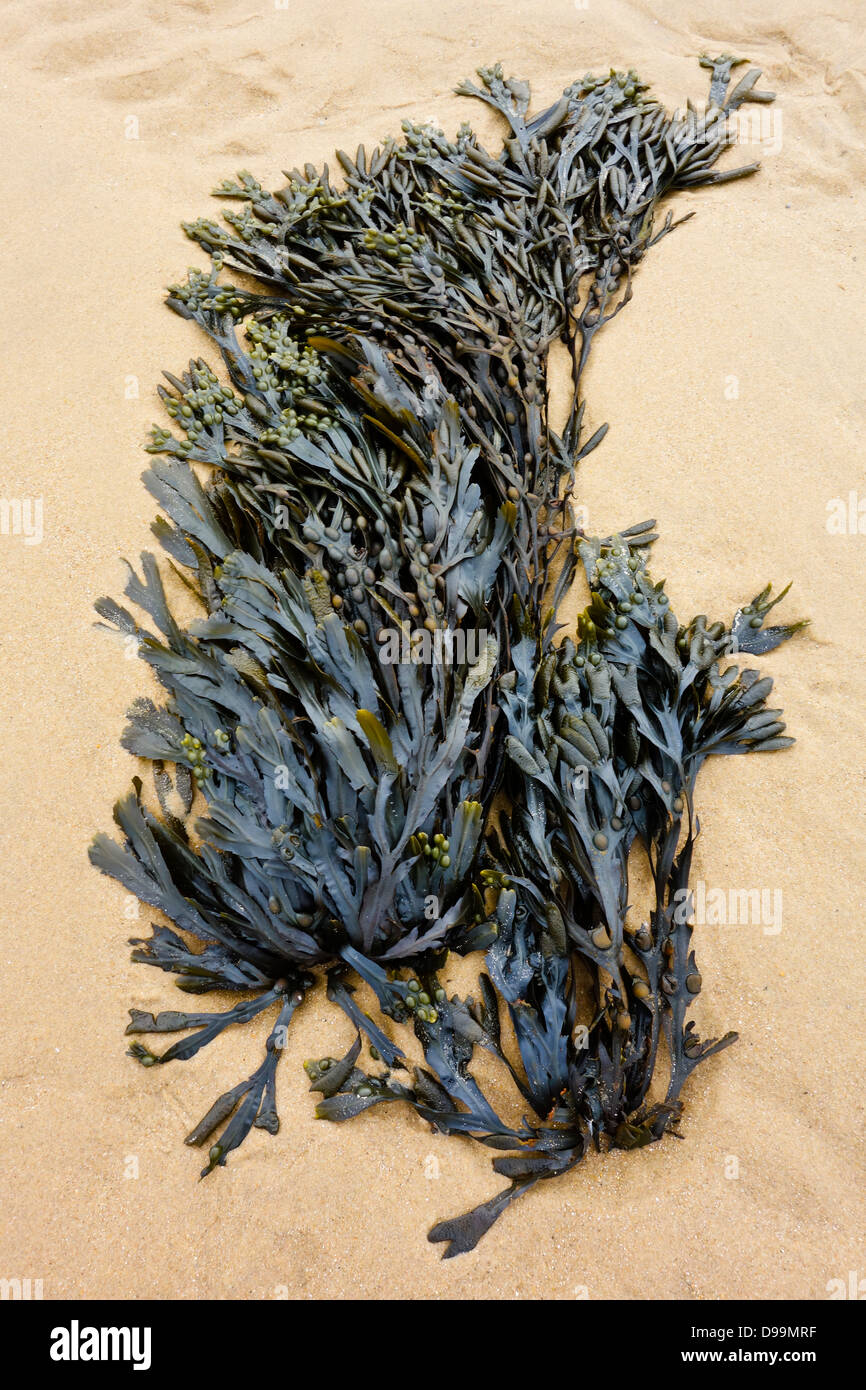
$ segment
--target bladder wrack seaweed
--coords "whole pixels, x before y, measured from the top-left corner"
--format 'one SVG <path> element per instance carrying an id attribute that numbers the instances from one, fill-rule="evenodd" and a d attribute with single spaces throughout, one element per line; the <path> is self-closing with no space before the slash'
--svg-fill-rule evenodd
<path id="1" fill-rule="evenodd" d="M 584 440 L 581 382 L 594 335 L 629 302 L 636 264 L 676 224 L 655 214 L 667 194 L 745 175 L 757 165 L 718 173 L 714 164 L 732 139 L 728 117 L 745 100 L 766 100 L 753 69 L 731 90 L 732 58 L 713 59 L 708 111 L 667 114 L 632 71 L 574 82 L 548 110 L 529 116 L 529 87 L 492 67 L 458 90 L 492 104 L 509 126 L 502 153 L 490 156 L 465 125 L 451 141 L 430 126 L 404 123 L 404 140 L 341 159 L 343 186 L 309 164 L 273 194 L 245 172 L 215 192 L 241 209 L 185 226 L 212 263 L 170 290 L 169 305 L 201 327 L 221 355 L 221 376 L 199 358 L 160 390 L 171 428 L 154 427 L 145 482 L 163 512 L 152 528 L 171 565 L 202 605 L 202 617 L 185 628 L 173 616 L 152 555 L 130 574 L 125 594 L 150 624 L 108 598 L 96 605 L 107 624 L 133 636 L 166 692 L 165 704 L 136 700 L 122 743 L 152 765 L 159 812 L 144 802 L 141 781 L 114 812 L 124 843 L 97 835 L 92 861 L 171 921 L 134 943 L 134 959 L 176 974 L 183 992 L 243 995 L 227 1012 L 131 1012 L 130 1035 L 186 1034 L 161 1054 L 136 1039 L 129 1053 L 147 1067 L 190 1058 L 225 1029 L 268 1011 L 273 1023 L 260 1067 L 217 1100 L 186 1141 L 210 1147 L 203 1176 L 224 1163 L 255 1126 L 277 1132 L 276 1073 L 292 1018 L 318 975 L 359 1034 L 345 1057 L 306 1063 L 322 1117 L 340 1122 L 383 1102 L 403 1101 L 440 1132 L 470 1136 L 501 1153 L 492 1165 L 510 1184 L 487 1204 L 430 1232 L 452 1255 L 471 1248 L 516 1195 L 576 1165 L 590 1146 L 634 1148 L 659 1139 L 680 1117 L 682 1088 L 692 1069 L 734 1039 L 702 1039 L 686 1013 L 702 987 L 684 902 L 697 830 L 695 778 L 709 754 L 774 750 L 791 742 L 768 699 L 772 683 L 729 657 L 769 651 L 801 624 L 765 627 L 769 588 L 728 621 L 679 623 L 646 565 L 652 522 L 598 540 L 583 536 L 571 505 L 576 464 L 603 439 L 606 425 Z M 497 1056 L 532 1117 L 514 1127 L 501 1120 L 468 1069 L 477 1046 Z M 561 434 L 550 427 L 547 382 L 548 350 L 561 341 L 571 354 L 574 399 Z M 485 951 L 478 999 L 447 998 L 440 979 L 449 952 Z M 646 922 L 628 919 L 628 860 L 636 847 L 647 857 L 654 891 Z M 560 604 L 581 562 L 592 592 L 574 639 L 561 633 Z M 403 1025 L 421 1041 L 426 1065 L 411 1069 L 397 1038 Z M 670 1061 L 666 1095 L 651 1102 L 650 1085 L 664 1044 Z M 352 979 L 367 982 L 379 1005 L 375 1019 L 356 1002 Z M 520 1060 L 509 1057 L 499 1033 L 503 1011 L 512 1023 Z M 427 634 L 441 659 L 417 659 L 417 634 Z M 380 1071 L 360 1067 L 362 1035 Z M 395 633 L 411 658 L 394 660 Z"/>

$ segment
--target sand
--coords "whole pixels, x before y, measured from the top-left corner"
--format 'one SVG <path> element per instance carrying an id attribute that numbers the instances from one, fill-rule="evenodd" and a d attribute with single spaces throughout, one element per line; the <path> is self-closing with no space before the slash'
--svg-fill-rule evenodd
<path id="1" fill-rule="evenodd" d="M 43 540 L 0 534 L 2 688 L 2 1024 L 0 1028 L 0 1277 L 42 1279 L 45 1298 L 727 1298 L 827 1298 L 829 1281 L 866 1276 L 863 1187 L 864 629 L 861 582 L 866 535 L 828 532 L 828 502 L 866 491 L 862 468 L 866 57 L 859 4 L 840 0 L 819 12 L 804 0 L 607 0 L 602 4 L 391 0 L 191 3 L 39 0 L 1 6 L 5 335 L 2 496 L 43 500 Z M 581 498 L 599 531 L 655 515 L 662 526 L 654 564 L 680 611 L 726 615 L 770 580 L 796 582 L 783 613 L 812 616 L 811 630 L 766 660 L 798 745 L 781 755 L 718 761 L 703 776 L 697 876 L 710 887 L 781 890 L 782 928 L 698 926 L 696 943 L 706 988 L 695 1009 L 700 1031 L 739 1030 L 741 1043 L 705 1065 L 689 1085 L 682 1141 L 596 1159 L 517 1204 L 472 1254 L 446 1263 L 424 1237 L 429 1224 L 493 1193 L 499 1185 L 481 1148 L 431 1135 L 415 1116 L 388 1110 L 339 1129 L 316 1121 L 300 1061 L 349 1043 L 352 1028 L 317 997 L 299 1013 L 279 1082 L 281 1134 L 255 1133 L 223 1172 L 199 1185 L 200 1157 L 181 1138 L 218 1092 L 248 1074 L 259 1059 L 263 1029 L 226 1034 L 193 1062 L 143 1074 L 123 1052 L 127 1007 L 176 1007 L 171 979 L 129 963 L 126 938 L 148 927 L 127 919 L 121 888 L 89 869 L 85 846 L 137 769 L 117 744 L 126 704 L 146 687 L 145 669 L 93 623 L 92 600 L 123 585 L 121 560 L 148 546 L 152 503 L 139 482 L 159 371 L 179 368 L 203 343 L 161 304 L 161 289 L 199 257 L 178 229 L 181 218 L 210 213 L 208 189 L 242 166 L 271 182 L 283 168 L 398 131 L 403 116 L 432 117 L 450 131 L 466 116 L 491 136 L 496 122 L 450 93 L 456 81 L 496 58 L 532 82 L 540 105 L 586 69 L 635 64 L 669 105 L 706 92 L 695 56 L 704 49 L 745 53 L 779 94 L 761 175 L 745 183 L 680 196 L 676 210 L 698 215 L 654 250 L 638 273 L 634 303 L 598 340 L 587 381 L 589 428 L 610 420 L 610 434 L 582 471 Z"/>

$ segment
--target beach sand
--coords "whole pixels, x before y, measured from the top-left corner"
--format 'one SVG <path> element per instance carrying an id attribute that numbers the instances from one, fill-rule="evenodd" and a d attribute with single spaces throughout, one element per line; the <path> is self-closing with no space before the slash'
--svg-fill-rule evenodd
<path id="1" fill-rule="evenodd" d="M 819 14 L 804 0 L 605 0 L 604 4 L 392 0 L 192 3 L 35 0 L 1 6 L 5 314 L 2 496 L 44 500 L 42 543 L 0 534 L 0 654 L 2 658 L 2 1023 L 0 1027 L 0 1277 L 42 1279 L 45 1298 L 827 1298 L 829 1281 L 866 1277 L 863 1182 L 864 600 L 865 535 L 828 532 L 828 502 L 866 493 L 863 465 L 866 163 L 866 56 L 861 5 L 837 0 Z M 609 435 L 583 468 L 578 495 L 600 533 L 655 515 L 662 530 L 653 561 L 679 612 L 727 616 L 768 581 L 796 583 L 781 612 L 812 617 L 812 628 L 763 662 L 798 744 L 784 755 L 718 760 L 702 776 L 696 876 L 710 887 L 780 890 L 782 928 L 698 926 L 695 943 L 706 987 L 694 1010 L 701 1033 L 738 1030 L 741 1042 L 701 1068 L 687 1088 L 682 1134 L 644 1151 L 597 1157 L 515 1205 L 472 1254 L 443 1263 L 426 1230 L 500 1188 L 483 1148 L 433 1135 L 414 1115 L 388 1107 L 341 1128 L 316 1121 L 301 1060 L 348 1046 L 353 1030 L 318 994 L 298 1013 L 279 1079 L 280 1135 L 255 1132 L 224 1170 L 199 1185 L 200 1156 L 181 1140 L 219 1092 L 247 1075 L 260 1058 L 264 1027 L 228 1032 L 191 1063 L 144 1073 L 123 1053 L 127 1007 L 177 1007 L 171 978 L 129 963 L 128 936 L 148 933 L 149 910 L 131 921 L 123 890 L 88 866 L 86 846 L 138 769 L 117 744 L 128 702 L 148 688 L 145 668 L 93 624 L 92 600 L 123 588 L 121 559 L 149 547 L 153 502 L 139 482 L 159 374 L 205 349 L 194 330 L 163 307 L 161 289 L 202 258 L 178 228 L 182 218 L 216 214 L 209 189 L 245 166 L 275 187 L 283 169 L 398 132 L 402 117 L 431 118 L 450 132 L 465 118 L 494 141 L 498 127 L 486 109 L 452 95 L 455 83 L 492 60 L 532 82 L 538 107 L 587 70 L 633 65 L 670 106 L 706 96 L 700 51 L 743 53 L 778 93 L 760 149 L 733 151 L 728 162 L 763 156 L 757 178 L 678 196 L 674 211 L 698 214 L 653 250 L 637 274 L 633 304 L 599 337 L 586 382 L 590 430 L 609 420 Z M 464 985 L 481 963 L 461 965 Z"/>

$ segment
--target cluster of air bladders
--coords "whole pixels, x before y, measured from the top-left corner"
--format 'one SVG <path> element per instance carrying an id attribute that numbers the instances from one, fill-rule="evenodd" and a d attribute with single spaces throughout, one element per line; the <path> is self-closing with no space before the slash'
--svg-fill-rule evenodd
<path id="1" fill-rule="evenodd" d="M 515 1195 L 576 1165 L 590 1145 L 636 1147 L 660 1138 L 679 1116 L 681 1087 L 693 1068 L 732 1039 L 702 1040 L 687 1013 L 701 987 L 685 902 L 696 829 L 694 782 L 706 756 L 784 747 L 779 711 L 766 708 L 771 682 L 733 657 L 777 646 L 795 627 L 763 628 L 769 589 L 725 622 L 680 624 L 646 566 L 651 524 L 590 540 L 575 526 L 570 500 L 575 464 L 605 433 L 581 440 L 580 380 L 593 336 L 630 298 L 632 271 L 654 239 L 654 210 L 664 194 L 747 174 L 712 170 L 732 136 L 729 116 L 743 100 L 764 100 L 753 70 L 729 93 L 729 57 L 713 61 L 708 111 L 668 115 L 632 73 L 576 81 L 553 107 L 530 119 L 528 86 L 482 69 L 482 88 L 461 88 L 500 110 L 510 129 L 500 156 L 488 156 L 465 126 L 453 142 L 432 128 L 405 125 L 405 139 L 341 160 L 343 187 L 309 165 L 273 195 L 246 174 L 216 191 L 243 211 L 185 228 L 213 262 L 170 291 L 170 307 L 198 323 L 220 351 L 220 374 L 199 359 L 161 391 L 171 427 L 154 429 L 146 483 L 164 513 L 152 530 L 203 612 L 186 628 L 173 617 L 155 558 L 145 554 L 125 593 L 151 625 L 106 598 L 97 607 L 109 624 L 133 636 L 168 695 L 135 702 L 122 743 L 154 766 L 155 797 L 143 798 L 141 781 L 114 812 L 125 842 L 97 836 L 92 861 L 170 921 L 135 943 L 134 959 L 174 973 L 186 993 L 237 992 L 243 1001 L 225 1012 L 131 1014 L 130 1034 L 184 1033 L 161 1055 L 135 1040 L 130 1051 L 144 1067 L 189 1058 L 227 1027 L 268 1011 L 274 1022 L 259 1070 L 219 1098 L 187 1139 L 209 1147 L 208 1174 L 257 1126 L 276 1132 L 275 1074 L 291 1018 L 318 977 L 358 1031 L 346 1057 L 307 1063 L 322 1116 L 339 1122 L 381 1103 L 403 1101 L 439 1132 L 466 1135 L 502 1152 L 492 1165 L 510 1184 L 487 1204 L 430 1232 L 451 1254 L 470 1249 Z M 531 1115 L 516 1128 L 499 1117 L 469 1069 L 475 1047 L 496 1054 Z M 562 341 L 573 361 L 574 405 L 561 435 L 548 423 L 547 350 Z M 440 980 L 449 952 L 486 951 L 478 999 L 448 998 Z M 573 640 L 563 634 L 556 611 L 581 561 L 592 593 Z M 631 920 L 627 871 L 635 849 L 646 855 L 654 889 L 645 920 Z M 397 1025 L 414 1028 L 426 1065 L 409 1067 Z M 648 1098 L 660 1050 L 669 1076 L 665 1099 Z M 473 647 L 436 646 L 437 634 L 483 634 Z M 244 272 L 245 289 L 218 278 L 224 267 Z M 393 634 L 409 644 L 410 659 L 393 660 Z M 378 1070 L 360 1066 L 364 1041 Z"/>

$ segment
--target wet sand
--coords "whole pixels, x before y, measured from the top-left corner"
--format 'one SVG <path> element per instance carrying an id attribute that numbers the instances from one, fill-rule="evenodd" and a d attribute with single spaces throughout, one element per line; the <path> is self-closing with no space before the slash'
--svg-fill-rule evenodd
<path id="1" fill-rule="evenodd" d="M 46 1297 L 289 1298 L 827 1298 L 828 1281 L 866 1274 L 863 1185 L 864 630 L 862 588 L 866 535 L 828 531 L 828 503 L 866 492 L 863 468 L 866 161 L 866 50 L 860 6 L 835 0 L 830 16 L 799 0 L 752 3 L 496 3 L 313 3 L 35 3 L 1 5 L 5 337 L 2 496 L 43 500 L 43 539 L 0 534 L 0 652 L 2 656 L 2 1024 L 0 1028 L 0 1277 L 42 1279 Z M 126 939 L 148 927 L 127 917 L 123 890 L 88 867 L 85 846 L 137 769 L 117 743 L 127 703 L 148 688 L 144 667 L 93 625 L 93 598 L 122 589 L 121 560 L 149 547 L 153 502 L 140 484 L 145 430 L 160 417 L 155 388 L 161 369 L 178 370 L 203 343 L 162 305 L 162 289 L 201 257 L 179 230 L 180 219 L 215 213 L 207 193 L 221 178 L 247 166 L 268 185 L 286 168 L 398 132 L 402 117 L 432 118 L 450 132 L 465 118 L 492 140 L 497 126 L 486 110 L 451 93 L 476 66 L 497 60 L 531 82 L 540 106 L 582 72 L 632 64 L 670 106 L 705 96 L 702 49 L 747 55 L 779 96 L 762 150 L 733 151 L 730 161 L 764 155 L 756 179 L 678 196 L 675 212 L 698 214 L 653 250 L 637 274 L 633 303 L 598 340 L 586 383 L 590 431 L 607 419 L 611 432 L 584 466 L 578 496 L 599 532 L 655 515 L 662 529 L 654 560 L 679 612 L 727 615 L 771 580 L 796 583 L 782 613 L 811 616 L 812 629 L 766 660 L 797 747 L 780 755 L 716 761 L 703 774 L 696 876 L 710 887 L 780 890 L 782 925 L 698 926 L 695 943 L 706 987 L 695 1009 L 702 1033 L 737 1029 L 742 1041 L 699 1070 L 687 1089 L 682 1141 L 590 1160 L 567 1179 L 544 1185 L 511 1209 L 473 1254 L 443 1263 L 426 1229 L 499 1188 L 482 1148 L 432 1135 L 415 1116 L 388 1108 L 340 1128 L 315 1121 L 301 1060 L 347 1046 L 352 1028 L 318 995 L 298 1014 L 279 1080 L 280 1135 L 255 1132 L 223 1171 L 199 1185 L 200 1156 L 181 1141 L 213 1099 L 257 1064 L 267 1024 L 225 1034 L 191 1063 L 144 1073 L 123 1053 L 127 1007 L 176 1007 L 171 979 L 129 963 Z M 464 984 L 481 962 L 459 967 Z"/>

